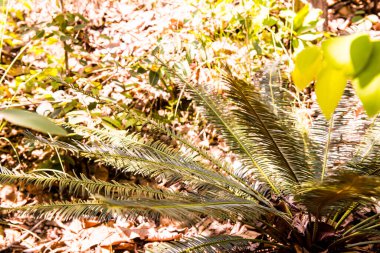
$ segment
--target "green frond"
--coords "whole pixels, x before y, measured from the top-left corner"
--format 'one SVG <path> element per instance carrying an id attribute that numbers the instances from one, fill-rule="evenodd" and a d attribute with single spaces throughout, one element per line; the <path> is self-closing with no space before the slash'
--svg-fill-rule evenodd
<path id="1" fill-rule="evenodd" d="M 244 238 L 239 236 L 219 235 L 220 236 L 208 237 L 200 236 L 189 238 L 179 241 L 169 243 L 165 243 L 161 244 L 156 248 L 155 247 L 154 252 L 179 253 L 192 252 L 197 253 L 197 252 L 201 253 L 208 252 L 212 253 L 217 252 L 232 252 L 240 250 L 248 250 L 251 248 L 257 248 L 252 246 L 253 244 L 257 245 L 262 244 L 260 245 L 266 244 L 260 250 L 273 250 L 278 248 L 282 248 L 284 246 L 265 240 Z"/>
<path id="2" fill-rule="evenodd" d="M 359 147 L 357 152 L 353 158 L 346 164 L 345 169 L 352 170 L 358 173 L 365 175 L 369 175 L 380 176 L 380 137 L 379 139 L 380 133 L 380 124 L 377 118 L 375 118 L 366 133 L 360 146 Z"/>
<path id="3" fill-rule="evenodd" d="M 29 216 L 31 215 L 38 219 L 45 219 L 49 220 L 58 219 L 65 221 L 80 218 L 97 218 L 102 221 L 117 217 L 117 210 L 111 208 L 106 204 L 102 203 L 98 201 L 83 201 L 79 200 L 77 201 L 71 200 L 73 201 L 51 202 L 51 203 L 27 205 L 19 207 L 12 207 L 8 208 L 0 207 L 0 211 L 4 214 L 5 213 L 14 213 L 16 212 L 20 214 L 20 216 Z"/>
<path id="4" fill-rule="evenodd" d="M 211 123 L 215 125 L 220 130 L 223 137 L 234 152 L 239 155 L 243 164 L 240 168 L 235 169 L 235 173 L 238 177 L 243 178 L 252 177 L 253 173 L 258 171 L 257 176 L 260 176 L 262 180 L 272 188 L 275 193 L 280 193 L 280 191 L 274 180 L 270 178 L 271 173 L 263 168 L 267 161 L 258 161 L 254 156 L 254 150 L 251 149 L 251 143 L 248 138 L 244 135 L 242 131 L 239 131 L 236 125 L 236 118 L 227 107 L 228 101 L 224 100 L 217 96 L 214 96 L 205 91 L 203 87 L 199 85 L 196 86 L 187 81 L 180 75 L 175 75 L 179 78 L 182 85 L 185 85 L 186 90 L 199 107 L 202 113 L 207 119 Z"/>
<path id="5" fill-rule="evenodd" d="M 288 222 L 288 218 L 282 213 L 272 208 L 268 208 L 255 202 L 250 201 L 231 196 L 224 196 L 206 197 L 191 201 L 187 200 L 173 200 L 169 199 L 157 200 L 150 199 L 128 200 L 115 200 L 108 198 L 98 196 L 102 201 L 123 210 L 127 213 L 134 211 L 139 211 L 147 213 L 155 213 L 178 220 L 187 220 L 189 221 L 198 219 L 202 215 L 207 215 L 215 218 L 228 219 L 235 221 L 241 220 L 253 224 L 258 220 L 261 220 L 262 216 L 265 215 L 271 214 L 281 218 L 286 222 Z"/>
<path id="6" fill-rule="evenodd" d="M 156 129 L 165 134 L 169 136 L 183 145 L 188 149 L 187 153 L 191 153 L 192 157 L 197 160 L 206 160 L 210 162 L 213 166 L 217 166 L 217 168 L 227 174 L 231 180 L 229 180 L 231 186 L 231 190 L 235 189 L 235 193 L 238 195 L 244 196 L 248 199 L 250 199 L 250 196 L 255 196 L 255 198 L 267 204 L 268 205 L 272 205 L 262 195 L 253 185 L 249 185 L 244 179 L 234 174 L 235 172 L 233 165 L 227 162 L 213 156 L 205 150 L 200 147 L 198 147 L 189 140 L 177 134 L 167 127 L 161 122 L 157 120 L 150 119 L 140 117 L 139 119 L 144 120 L 150 124 Z M 134 117 L 139 117 L 139 115 L 134 115 Z"/>
<path id="7" fill-rule="evenodd" d="M 178 152 L 178 150 L 174 149 L 159 141 L 147 141 L 136 134 L 127 134 L 126 131 L 118 131 L 114 130 L 112 131 L 97 129 L 93 129 L 83 126 L 70 125 L 64 124 L 70 127 L 76 133 L 84 137 L 96 137 L 96 142 L 103 142 L 116 147 L 126 149 L 132 148 L 133 149 L 140 147 L 142 152 L 150 151 L 177 161 L 178 162 L 185 162 L 213 171 L 213 168 L 208 165 L 202 163 L 202 158 L 213 162 L 212 164 L 217 166 L 226 172 L 230 170 L 220 161 L 210 155 L 205 151 L 197 147 L 165 127 L 160 123 L 149 119 L 149 123 L 153 123 L 156 128 L 183 144 L 190 149 L 185 152 Z M 237 180 L 238 184 L 229 181 L 231 187 L 234 187 L 254 195 L 258 195 L 252 190 L 250 186 L 244 185 L 241 180 Z M 147 117 L 140 119 L 147 121 Z M 138 117 L 138 115 L 134 115 L 134 117 Z"/>
<path id="8" fill-rule="evenodd" d="M 380 194 L 380 177 L 366 176 L 360 175 L 356 173 L 345 171 L 326 177 L 323 182 L 306 183 L 300 187 L 299 192 L 295 197 L 296 200 L 306 206 L 306 209 L 317 216 L 325 214 L 329 211 L 334 210 L 336 211 L 343 208 L 346 208 L 354 202 L 367 203 L 373 202 L 373 198 L 379 198 Z"/>
<path id="9" fill-rule="evenodd" d="M 254 90 L 254 87 L 230 75 L 225 77 L 225 82 L 230 89 L 227 96 L 231 99 L 234 106 L 232 111 L 236 118 L 237 131 L 241 132 L 250 141 L 249 145 L 251 152 L 257 161 L 262 161 L 262 167 L 267 171 L 268 175 L 275 175 L 275 182 L 281 182 L 282 181 L 289 186 L 312 180 L 315 174 L 308 162 L 309 157 L 305 155 L 305 149 L 301 134 L 291 129 L 295 126 L 279 118 L 270 104 L 265 103 L 262 99 L 260 94 Z"/>
<path id="10" fill-rule="evenodd" d="M 196 189 L 218 188 L 221 190 L 228 190 L 229 187 L 234 187 L 238 186 L 223 176 L 213 171 L 206 169 L 199 164 L 183 161 L 180 159 L 172 159 L 168 156 L 164 156 L 160 153 L 156 153 L 148 149 L 145 150 L 131 147 L 127 148 L 108 145 L 105 143 L 97 142 L 92 145 L 88 145 L 77 142 L 73 145 L 64 142 L 48 140 L 40 137 L 29 135 L 29 137 L 37 140 L 42 143 L 61 149 L 65 149 L 85 157 L 102 162 L 124 172 L 130 172 L 159 180 L 164 180 L 173 183 L 181 181 L 186 182 L 191 185 Z M 180 153 L 177 154 L 180 158 Z"/>
<path id="11" fill-rule="evenodd" d="M 190 222 L 199 220 L 201 215 L 208 215 L 215 218 L 230 219 L 235 221 L 242 220 L 253 223 L 256 220 L 260 220 L 262 215 L 270 213 L 274 214 L 275 211 L 261 206 L 256 203 L 236 198 L 212 198 L 182 200 L 172 199 L 163 199 L 157 200 L 149 198 L 142 198 L 127 200 L 122 200 L 114 199 L 95 194 L 94 196 L 95 200 L 84 201 L 80 200 L 75 200 L 29 205 L 18 207 L 4 208 L 0 208 L 3 213 L 12 213 L 17 212 L 22 216 L 32 215 L 38 218 L 49 219 L 71 220 L 71 219 L 87 217 L 97 217 L 101 220 L 105 220 L 113 218 L 135 218 L 141 215 L 149 218 L 156 219 L 160 217 L 167 217 L 178 220 Z M 277 211 L 277 215 L 282 215 Z"/>
<path id="12" fill-rule="evenodd" d="M 171 198 L 178 199 L 193 199 L 190 194 L 186 194 L 178 192 L 175 193 L 168 190 L 157 189 L 146 186 L 137 185 L 132 183 L 122 184 L 115 181 L 107 182 L 93 178 L 92 180 L 82 174 L 78 177 L 71 176 L 62 172 L 51 170 L 39 170 L 28 173 L 19 172 L 17 173 L 2 167 L 0 169 L 0 184 L 32 185 L 46 189 L 50 189 L 54 186 L 58 187 L 61 192 L 65 190 L 71 195 L 84 197 L 93 194 L 100 194 L 112 198 L 122 199 L 143 197 L 157 199 Z"/>

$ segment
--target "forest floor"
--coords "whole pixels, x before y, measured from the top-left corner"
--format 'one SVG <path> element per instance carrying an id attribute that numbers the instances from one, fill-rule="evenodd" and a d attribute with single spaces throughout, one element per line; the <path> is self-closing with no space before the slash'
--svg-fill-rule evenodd
<path id="1" fill-rule="evenodd" d="M 69 123 L 123 130 L 132 129 L 145 130 L 139 123 L 127 118 L 126 109 L 133 108 L 149 113 L 153 111 L 170 120 L 173 128 L 189 136 L 194 142 L 217 155 L 233 162 L 235 158 L 213 128 L 201 118 L 186 97 L 178 100 L 179 92 L 173 85 L 159 81 L 161 73 L 156 68 L 154 58 L 148 57 L 159 43 L 164 57 L 174 60 L 184 58 L 184 48 L 195 54 L 203 54 L 199 48 L 205 47 L 204 53 L 226 61 L 231 64 L 251 72 L 261 66 L 268 68 L 269 62 L 283 60 L 287 55 L 278 54 L 272 59 L 255 59 L 245 42 L 237 43 L 224 35 L 218 37 L 214 35 L 222 17 L 228 15 L 228 8 L 221 8 L 219 14 L 208 4 L 202 1 L 163 1 L 159 0 L 139 1 L 99 1 L 93 0 L 63 1 L 64 7 L 54 0 L 10 1 L 10 10 L 2 56 L 8 62 L 15 58 L 25 45 L 32 41 L 0 86 L 0 108 L 12 106 L 25 108 Z M 164 219 L 156 222 L 140 217 L 133 221 L 116 220 L 105 223 L 87 219 L 68 221 L 42 220 L 14 215 L 3 219 L 7 222 L 0 223 L 0 252 L 136 252 L 154 248 L 156 243 L 178 239 L 186 236 L 228 234 L 255 238 L 258 234 L 244 224 L 228 222 L 224 223 L 206 217 L 193 226 Z M 60 168 L 61 164 L 55 150 L 31 142 L 22 134 L 25 130 L 8 124 L 2 127 L 0 134 L 0 165 L 20 171 L 25 171 L 37 168 Z M 348 1 L 329 1 L 329 31 L 340 34 L 353 30 L 364 30 L 377 37 L 380 29 L 379 15 L 369 13 L 375 8 L 364 2 L 360 4 L 352 4 Z M 29 185 L 22 189 L 9 185 L 3 185 L 0 189 L 0 202 L 2 207 L 20 206 L 58 199 L 62 197 L 58 191 L 44 192 Z M 73 170 L 103 180 L 111 180 L 118 176 L 104 165 L 73 157 L 66 153 L 61 155 L 66 170 Z M 206 83 L 217 92 L 222 88 L 216 78 L 217 72 L 208 68 L 207 64 L 217 64 L 216 62 L 196 63 L 189 66 L 200 82 Z M 75 19 L 70 31 L 66 29 L 66 34 L 54 33 L 63 22 L 56 18 L 58 13 L 80 13 L 80 17 Z M 44 69 L 34 84 L 25 82 L 25 73 L 32 73 Z M 125 175 L 123 180 L 133 181 L 139 184 L 153 184 L 148 180 L 132 175 Z M 355 102 L 353 113 L 357 113 L 357 118 L 361 119 L 363 108 Z M 315 109 L 309 101 L 303 112 L 309 115 L 314 114 Z M 45 33 L 43 39 L 30 39 L 43 28 Z M 109 103 L 97 104 L 93 96 L 100 97 Z M 164 141 L 171 142 L 164 136 L 158 136 Z M 357 22 L 352 19 L 359 16 L 362 20 Z M 47 75 L 57 77 L 46 80 Z M 87 19 L 85 24 L 81 18 Z M 313 100 L 313 94 L 308 99 Z"/>

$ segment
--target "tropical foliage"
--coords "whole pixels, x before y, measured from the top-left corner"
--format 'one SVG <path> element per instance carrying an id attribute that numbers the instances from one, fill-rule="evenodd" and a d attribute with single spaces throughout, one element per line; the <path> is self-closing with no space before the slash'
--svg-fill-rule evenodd
<path id="1" fill-rule="evenodd" d="M 297 55 L 295 68 L 292 74 L 296 86 L 301 90 L 308 86 L 314 80 L 317 84 L 315 89 L 319 105 L 326 118 L 330 118 L 339 102 L 344 91 L 348 80 L 352 80 L 355 89 L 362 102 L 365 109 L 369 116 L 375 116 L 380 110 L 378 100 L 380 95 L 379 86 L 379 77 L 380 69 L 378 63 L 380 56 L 380 41 L 376 40 L 371 40 L 369 34 L 356 34 L 329 39 L 323 42 L 321 48 L 314 46 L 306 48 Z"/>
<path id="2" fill-rule="evenodd" d="M 131 218 L 142 215 L 155 219 L 167 217 L 193 223 L 204 215 L 220 219 L 229 219 L 249 224 L 260 234 L 256 239 L 225 235 L 209 238 L 201 236 L 159 246 L 155 251 L 172 252 L 207 252 L 239 250 L 249 247 L 258 252 L 265 250 L 276 252 L 345 252 L 360 251 L 365 246 L 378 243 L 380 239 L 379 223 L 380 215 L 376 214 L 360 221 L 350 222 L 347 218 L 359 208 L 373 204 L 380 195 L 380 180 L 378 166 L 378 153 L 380 145 L 375 137 L 380 129 L 376 122 L 371 126 L 366 139 L 350 162 L 328 172 L 327 161 L 328 155 L 325 143 L 313 135 L 307 136 L 297 130 L 294 120 L 289 112 L 289 102 L 280 87 L 273 86 L 271 95 L 235 77 L 227 69 L 223 79 L 226 89 L 225 96 L 213 94 L 204 87 L 179 74 L 180 70 L 171 68 L 165 63 L 161 68 L 166 68 L 197 104 L 204 117 L 218 129 L 232 151 L 239 157 L 240 165 L 232 164 L 210 154 L 179 134 L 169 129 L 160 121 L 135 114 L 136 118 L 143 120 L 152 128 L 169 136 L 183 148 L 170 147 L 159 141 L 149 140 L 134 133 L 121 132 L 114 130 L 95 129 L 67 124 L 63 126 L 69 131 L 90 141 L 62 141 L 47 139 L 29 134 L 31 138 L 47 145 L 104 163 L 121 172 L 128 172 L 151 178 L 168 186 L 179 183 L 182 190 L 175 192 L 170 190 L 113 181 L 106 182 L 81 175 L 72 175 L 52 170 L 38 170 L 27 173 L 15 172 L 1 168 L 0 183 L 24 185 L 33 184 L 45 189 L 56 188 L 75 197 L 69 201 L 61 201 L 1 209 L 8 214 L 16 212 L 42 218 L 59 218 L 64 220 L 82 217 L 98 217 L 102 220 L 113 218 Z M 270 95 L 276 96 L 276 104 L 271 103 Z M 318 129 L 323 134 L 329 134 L 323 129 Z"/>

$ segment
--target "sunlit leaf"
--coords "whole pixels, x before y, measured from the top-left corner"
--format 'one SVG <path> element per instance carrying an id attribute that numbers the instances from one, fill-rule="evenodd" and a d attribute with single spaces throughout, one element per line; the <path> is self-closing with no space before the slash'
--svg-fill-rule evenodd
<path id="1" fill-rule="evenodd" d="M 295 68 L 292 73 L 292 77 L 295 84 L 297 88 L 301 90 L 307 87 L 316 77 L 321 67 L 322 58 L 322 54 L 321 49 L 315 46 L 306 48 L 298 54 L 295 60 Z"/>
<path id="2" fill-rule="evenodd" d="M 356 34 L 354 35 L 339 37 L 327 40 L 322 43 L 322 47 L 323 53 L 325 60 L 335 68 L 340 70 L 350 76 L 354 76 L 360 73 L 368 62 L 371 52 L 373 43 L 371 42 L 368 34 Z"/>
<path id="3" fill-rule="evenodd" d="M 380 41 L 375 41 L 377 42 L 373 42 L 373 47 L 371 56 L 367 66 L 353 81 L 353 84 L 360 99 L 361 100 L 366 111 L 369 116 L 375 116 L 380 110 L 380 57 Z"/>
<path id="4" fill-rule="evenodd" d="M 347 82 L 347 78 L 343 72 L 339 70 L 332 68 L 326 67 L 321 70 L 317 78 L 315 90 L 317 97 L 317 101 L 325 117 L 328 119 L 330 118 L 338 104 L 343 93 Z"/>
<path id="5" fill-rule="evenodd" d="M 35 113 L 17 109 L 6 109 L 1 111 L 0 112 L 0 117 L 16 125 L 31 129 L 45 133 L 49 133 L 53 135 L 59 135 L 64 136 L 68 133 L 62 128 L 58 126 L 48 119 L 48 118 Z"/>
<path id="6" fill-rule="evenodd" d="M 295 30 L 299 29 L 302 25 L 304 21 L 305 18 L 309 12 L 310 7 L 309 4 L 307 4 L 299 11 L 298 11 L 295 17 L 293 22 L 294 26 L 294 30 Z"/>

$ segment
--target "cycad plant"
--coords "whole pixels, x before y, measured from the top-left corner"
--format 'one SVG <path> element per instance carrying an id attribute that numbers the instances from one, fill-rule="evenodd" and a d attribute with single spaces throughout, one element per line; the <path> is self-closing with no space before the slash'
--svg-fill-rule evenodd
<path id="1" fill-rule="evenodd" d="M 89 178 L 83 175 L 74 176 L 51 170 L 40 170 L 27 173 L 18 173 L 1 168 L 0 183 L 24 185 L 31 184 L 49 189 L 53 187 L 76 196 L 77 200 L 55 202 L 12 208 L 2 208 L 2 212 L 15 212 L 47 219 L 59 218 L 64 220 L 82 217 L 97 217 L 103 220 L 116 217 L 132 218 L 142 214 L 151 218 L 167 217 L 192 222 L 206 215 L 223 220 L 239 221 L 252 227 L 261 235 L 255 238 L 245 238 L 237 236 L 223 235 L 208 238 L 200 236 L 184 240 L 160 245 L 154 252 L 226 252 L 242 250 L 249 246 L 251 251 L 286 252 L 366 252 L 380 242 L 379 224 L 380 214 L 365 217 L 361 220 L 346 222 L 347 218 L 365 205 L 374 205 L 380 193 L 379 144 L 373 137 L 380 131 L 375 121 L 371 126 L 368 135 L 350 162 L 331 171 L 327 171 L 329 157 L 325 143 L 299 132 L 291 115 L 287 111 L 286 99 L 275 97 L 276 92 L 272 92 L 273 97 L 265 95 L 254 86 L 239 79 L 228 73 L 223 78 L 226 88 L 226 95 L 222 96 L 207 92 L 205 88 L 176 75 L 183 87 L 197 104 L 206 119 L 216 127 L 240 162 L 237 166 L 214 156 L 156 120 L 145 118 L 147 124 L 177 141 L 181 149 L 170 147 L 158 141 L 148 140 L 135 133 L 93 129 L 81 126 L 66 125 L 67 129 L 91 140 L 85 144 L 77 141 L 63 142 L 31 136 L 41 142 L 107 164 L 119 171 L 132 173 L 151 178 L 166 185 L 181 184 L 181 191 L 175 191 L 113 181 L 107 182 Z"/>

